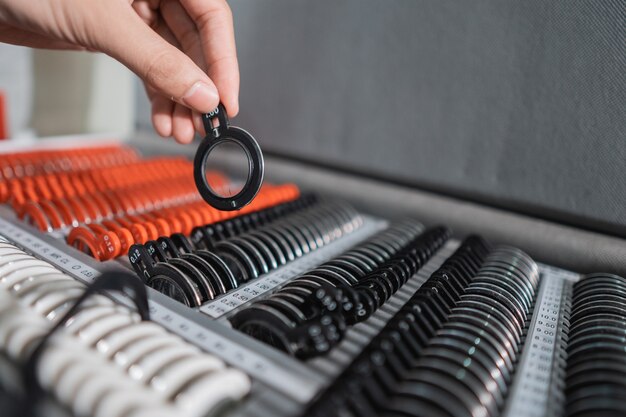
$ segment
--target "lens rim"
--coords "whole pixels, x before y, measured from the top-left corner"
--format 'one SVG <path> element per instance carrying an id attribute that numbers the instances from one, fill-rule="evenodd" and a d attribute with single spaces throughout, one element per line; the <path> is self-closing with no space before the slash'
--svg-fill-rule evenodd
<path id="1" fill-rule="evenodd" d="M 216 138 L 209 134 L 204 139 L 199 146 L 194 159 L 194 179 L 199 193 L 206 202 L 218 210 L 227 211 L 239 210 L 251 202 L 258 193 L 264 178 L 264 161 L 261 149 L 252 135 L 243 129 L 233 126 L 229 126 L 220 132 L 220 136 Z M 206 163 L 211 152 L 217 147 L 225 143 L 233 143 L 241 147 L 246 154 L 248 161 L 248 174 L 245 183 L 240 191 L 233 196 L 227 197 L 220 196 L 213 191 L 207 181 L 205 173 Z"/>

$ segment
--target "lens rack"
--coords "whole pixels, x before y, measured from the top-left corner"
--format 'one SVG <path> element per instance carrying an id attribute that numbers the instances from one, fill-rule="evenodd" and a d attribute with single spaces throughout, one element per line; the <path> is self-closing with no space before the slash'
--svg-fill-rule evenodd
<path id="1" fill-rule="evenodd" d="M 150 389 L 154 375 L 171 382 L 163 412 L 175 410 L 178 376 L 210 371 L 225 377 L 220 384 L 198 373 L 202 394 L 192 394 L 193 414 L 215 409 L 221 397 L 231 404 L 224 416 L 404 415 L 459 416 L 619 415 L 624 413 L 622 374 L 626 280 L 613 274 L 579 274 L 536 262 L 517 248 L 494 245 L 479 236 L 452 238 L 447 227 L 426 227 L 415 219 L 391 220 L 364 214 L 348 203 L 301 191 L 292 184 L 264 185 L 255 201 L 240 211 L 224 213 L 207 207 L 189 182 L 190 162 L 176 159 L 143 159 L 131 148 L 115 146 L 65 152 L 17 153 L 5 160 L 1 156 L 0 200 L 0 277 L 6 326 L 0 332 L 0 351 L 12 364 L 27 360 L 26 355 L 91 283 L 107 271 L 145 284 L 150 323 L 140 323 L 127 297 L 111 293 L 85 304 L 85 314 L 70 320 L 85 345 L 52 340 L 38 361 L 44 389 L 80 415 L 136 416 L 122 409 L 126 403 L 149 408 L 148 401 L 164 401 L 124 383 L 110 384 L 128 378 L 130 361 L 121 368 L 111 360 L 133 360 L 134 378 Z M 98 405 L 93 401 L 100 389 L 107 391 Z M 132 350 L 122 347 L 130 339 L 138 343 Z M 139 341 L 155 336 L 151 343 Z"/>

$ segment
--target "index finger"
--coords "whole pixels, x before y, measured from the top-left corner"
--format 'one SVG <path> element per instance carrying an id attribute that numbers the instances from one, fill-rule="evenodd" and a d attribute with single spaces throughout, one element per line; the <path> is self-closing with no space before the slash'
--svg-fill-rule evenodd
<path id="1" fill-rule="evenodd" d="M 200 33 L 201 43 L 207 66 L 207 73 L 216 85 L 222 102 L 225 106 L 229 115 L 233 118 L 238 112 L 239 72 L 235 42 L 232 12 L 225 0 L 181 0 L 182 5 L 197 27 Z"/>

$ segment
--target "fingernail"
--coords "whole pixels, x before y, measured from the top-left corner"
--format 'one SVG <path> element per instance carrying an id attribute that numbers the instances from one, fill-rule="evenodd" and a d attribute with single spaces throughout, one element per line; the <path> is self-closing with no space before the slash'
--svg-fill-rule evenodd
<path id="1" fill-rule="evenodd" d="M 219 101 L 219 96 L 217 90 L 202 82 L 196 82 L 186 93 L 182 98 L 183 103 L 189 107 L 201 113 L 207 113 L 215 109 Z"/>

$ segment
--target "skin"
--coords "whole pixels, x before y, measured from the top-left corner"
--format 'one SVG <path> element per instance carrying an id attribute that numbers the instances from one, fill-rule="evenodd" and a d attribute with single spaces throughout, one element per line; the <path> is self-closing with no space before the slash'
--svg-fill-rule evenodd
<path id="1" fill-rule="evenodd" d="M 158 134 L 164 137 L 173 137 L 180 143 L 190 143 L 196 131 L 204 135 L 200 114 L 213 110 L 221 100 L 231 118 L 238 114 L 239 73 L 235 45 L 232 14 L 225 0 L 0 0 L 0 42 L 47 49 L 86 50 L 105 53 L 123 63 L 143 80 L 152 105 L 152 122 Z"/>

